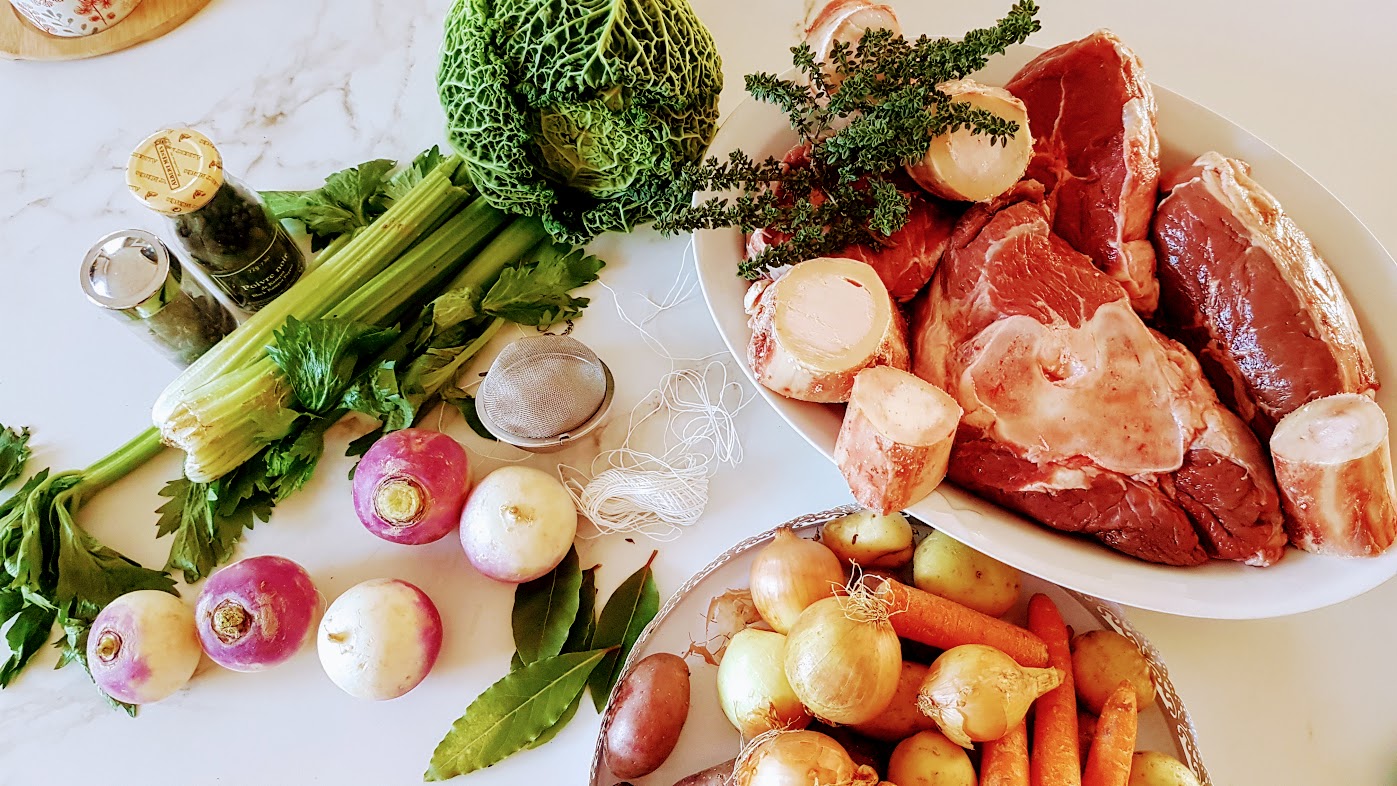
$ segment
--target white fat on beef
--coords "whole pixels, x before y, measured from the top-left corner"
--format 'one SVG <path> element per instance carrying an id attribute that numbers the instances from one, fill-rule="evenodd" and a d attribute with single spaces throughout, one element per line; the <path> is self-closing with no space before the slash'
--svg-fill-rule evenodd
<path id="1" fill-rule="evenodd" d="M 1028 316 L 1010 316 L 993 323 L 962 348 L 970 359 L 960 376 L 958 397 L 969 413 L 967 423 L 989 430 L 1001 441 L 1019 446 L 1028 460 L 1041 464 L 1054 464 L 1083 456 L 1102 469 L 1126 475 L 1176 471 L 1201 419 L 1198 401 L 1178 394 L 1177 386 L 1144 387 L 1138 379 L 1179 380 L 1178 367 L 1169 361 L 1155 338 L 1124 299 L 1101 306 L 1088 320 L 1076 327 L 1065 321 L 1047 324 Z M 1102 439 L 1101 423 L 1113 423 L 1114 439 Z"/>
<path id="2" fill-rule="evenodd" d="M 909 373 L 886 366 L 874 366 L 857 374 L 833 455 L 857 503 L 884 514 L 902 510 L 931 494 L 945 477 L 953 441 L 963 410 L 949 394 Z"/>
<path id="3" fill-rule="evenodd" d="M 1322 398 L 1306 404 L 1283 418 L 1277 425 L 1270 443 L 1292 543 L 1310 552 L 1346 556 L 1373 556 L 1386 551 L 1397 537 L 1397 496 L 1390 456 L 1388 422 L 1380 406 L 1365 395 L 1346 393 Z"/>
<path id="4" fill-rule="evenodd" d="M 835 403 L 848 401 L 857 373 L 872 365 L 888 365 L 905 370 L 910 365 L 904 324 L 877 272 L 868 264 L 851 259 L 819 258 L 797 264 L 774 282 L 755 282 L 747 300 L 752 337 L 748 349 L 748 362 L 762 385 L 786 397 L 812 402 Z"/>

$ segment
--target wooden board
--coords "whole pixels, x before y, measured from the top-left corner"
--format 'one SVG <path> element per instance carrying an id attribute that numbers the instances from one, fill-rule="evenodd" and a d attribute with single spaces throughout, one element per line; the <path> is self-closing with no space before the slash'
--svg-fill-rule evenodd
<path id="1" fill-rule="evenodd" d="M 70 60 L 94 57 L 124 49 L 159 37 L 181 25 L 205 6 L 211 0 L 143 0 L 126 18 L 107 30 L 89 36 L 72 38 L 56 37 L 39 30 L 20 15 L 8 1 L 0 0 L 0 58 L 26 60 Z"/>

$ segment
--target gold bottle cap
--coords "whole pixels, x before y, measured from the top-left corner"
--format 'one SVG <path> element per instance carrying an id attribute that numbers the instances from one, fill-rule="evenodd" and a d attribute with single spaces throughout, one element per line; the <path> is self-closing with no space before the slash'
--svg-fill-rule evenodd
<path id="1" fill-rule="evenodd" d="M 133 195 L 150 208 L 168 215 L 177 215 L 199 209 L 208 203 L 224 182 L 222 157 L 211 141 L 201 133 L 187 128 L 163 129 L 149 137 L 132 152 L 127 165 L 127 184 Z"/>

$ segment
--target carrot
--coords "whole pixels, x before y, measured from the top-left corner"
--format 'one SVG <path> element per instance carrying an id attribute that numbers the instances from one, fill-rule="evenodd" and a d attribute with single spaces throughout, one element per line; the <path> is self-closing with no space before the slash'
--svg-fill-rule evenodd
<path id="1" fill-rule="evenodd" d="M 1059 611 L 1051 599 L 1042 594 L 1035 594 L 1029 601 L 1028 628 L 1046 643 L 1049 665 L 1062 670 L 1064 677 L 1062 684 L 1038 699 L 1034 706 L 1034 736 L 1030 769 L 1032 786 L 1081 786 L 1081 759 L 1079 747 L 1077 706 L 1067 630 Z"/>
<path id="2" fill-rule="evenodd" d="M 1090 749 L 1082 779 L 1083 786 L 1126 786 L 1129 780 L 1137 733 L 1137 701 L 1134 689 L 1128 682 L 1122 681 L 1120 685 L 1108 698 L 1099 717 L 1097 733 Z"/>
<path id="3" fill-rule="evenodd" d="M 1022 721 L 1001 739 L 983 743 L 979 786 L 1029 786 L 1030 778 L 1030 764 L 1026 721 Z"/>
<path id="4" fill-rule="evenodd" d="M 901 637 L 942 649 L 968 644 L 988 645 L 1006 653 L 1022 666 L 1040 668 L 1048 665 L 1048 650 L 1040 638 L 1027 630 L 941 597 L 903 584 L 893 579 L 876 579 L 881 582 L 876 591 L 879 597 L 890 601 L 890 621 L 895 632 Z"/>

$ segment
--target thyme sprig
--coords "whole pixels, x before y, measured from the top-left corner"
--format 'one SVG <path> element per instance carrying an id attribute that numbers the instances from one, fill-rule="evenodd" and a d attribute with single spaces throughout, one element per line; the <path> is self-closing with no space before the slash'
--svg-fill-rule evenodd
<path id="1" fill-rule="evenodd" d="M 878 246 L 907 222 L 911 200 L 895 178 L 904 166 L 924 156 L 929 138 L 965 129 L 1003 145 L 1019 131 L 1018 124 L 964 102 L 955 102 L 936 86 L 981 70 L 990 59 L 1040 29 L 1034 0 L 1019 0 L 995 26 L 971 31 L 958 41 L 922 36 L 912 41 L 887 30 L 868 30 L 856 48 L 840 42 L 832 48 L 828 63 L 817 62 L 808 43 L 792 48 L 795 78 L 757 72 L 745 78 L 748 94 L 781 110 L 807 150 L 805 165 L 787 165 L 774 158 L 756 160 L 740 150 L 691 165 L 668 187 L 684 194 L 705 191 L 724 194 L 672 212 L 655 223 L 661 231 L 671 233 L 736 226 L 746 233 L 767 227 L 775 237 L 787 238 L 740 264 L 740 275 L 754 280 L 773 267 L 827 255 L 854 244 Z"/>

